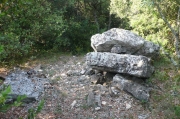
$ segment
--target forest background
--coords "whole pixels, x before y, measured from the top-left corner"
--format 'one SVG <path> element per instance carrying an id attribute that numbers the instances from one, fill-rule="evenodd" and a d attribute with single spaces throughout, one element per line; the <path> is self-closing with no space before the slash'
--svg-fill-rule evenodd
<path id="1" fill-rule="evenodd" d="M 121 28 L 131 30 L 146 39 L 152 41 L 161 45 L 166 52 L 171 55 L 171 58 L 175 57 L 179 58 L 179 32 L 180 0 L 1 0 L 0 5 L 0 62 L 4 64 L 12 64 L 18 60 L 26 57 L 30 57 L 36 54 L 49 51 L 68 52 L 74 54 L 86 53 L 92 50 L 90 46 L 90 40 L 91 36 L 97 33 L 101 33 L 111 28 Z"/>

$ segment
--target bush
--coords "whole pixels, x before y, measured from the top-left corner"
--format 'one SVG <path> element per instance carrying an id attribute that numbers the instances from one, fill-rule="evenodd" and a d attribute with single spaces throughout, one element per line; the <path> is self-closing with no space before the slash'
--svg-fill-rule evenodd
<path id="1" fill-rule="evenodd" d="M 84 20 L 80 22 L 76 21 L 73 19 L 69 21 L 68 22 L 68 27 L 66 31 L 66 32 L 63 33 L 62 37 L 58 37 L 56 40 L 55 44 L 55 48 L 64 51 L 69 51 L 74 54 L 85 52 L 87 52 L 91 50 L 90 43 L 90 39 L 92 35 L 96 33 L 96 26 L 92 24 L 87 20 Z"/>
<path id="2" fill-rule="evenodd" d="M 10 59 L 15 59 L 38 51 L 42 49 L 49 49 L 53 48 L 54 43 L 57 37 L 60 37 L 65 30 L 66 30 L 61 11 L 56 12 L 52 12 L 51 9 L 51 4 L 44 0 L 39 1 L 31 0 L 31 2 L 21 1 L 22 0 L 18 1 L 8 2 L 8 4 L 4 4 L 2 9 L 2 13 L 0 16 L 0 33 L 1 31 L 0 38 L 0 43 L 3 47 L 4 51 L 0 54 L 1 56 L 0 61 L 6 61 Z"/>
<path id="3" fill-rule="evenodd" d="M 9 85 L 6 89 L 5 87 L 4 89 L 0 91 L 0 112 L 5 112 L 10 108 L 14 106 L 19 106 L 23 103 L 20 102 L 27 96 L 18 96 L 17 100 L 11 104 L 6 104 L 6 99 L 8 98 L 8 94 L 12 93 L 11 92 L 11 88 Z"/>

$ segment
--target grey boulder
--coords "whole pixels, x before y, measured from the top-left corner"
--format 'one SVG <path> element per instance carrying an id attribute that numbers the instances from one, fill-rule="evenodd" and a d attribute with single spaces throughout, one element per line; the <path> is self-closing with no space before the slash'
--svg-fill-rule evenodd
<path id="1" fill-rule="evenodd" d="M 113 86 L 114 86 L 120 89 L 121 90 L 125 91 L 131 94 L 136 98 L 143 101 L 148 101 L 150 95 L 149 94 L 150 89 L 146 87 L 140 83 L 136 82 L 136 80 L 135 79 L 131 80 L 130 81 L 130 77 L 128 77 L 122 76 L 118 74 L 114 76 L 113 79 Z"/>
<path id="2" fill-rule="evenodd" d="M 139 77 L 147 78 L 150 77 L 154 70 L 155 69 L 151 66 L 150 61 L 147 57 L 143 56 L 137 56 L 125 54 L 119 54 L 103 52 L 104 53 L 98 52 L 91 52 L 86 55 L 86 61 L 87 65 L 88 65 L 94 69 L 100 70 L 103 71 L 111 72 L 116 73 L 120 73 L 127 74 Z"/>
<path id="3" fill-rule="evenodd" d="M 32 100 L 30 99 L 39 100 L 42 95 L 47 87 L 47 85 L 50 85 L 49 80 L 41 76 L 40 75 L 39 73 L 34 70 L 31 70 L 27 72 L 23 70 L 18 69 L 14 72 L 13 72 L 7 76 L 5 81 L 4 82 L 5 85 L 10 85 L 11 87 L 11 94 L 14 99 L 18 96 L 21 95 L 27 95 L 26 100 Z"/>
<path id="4" fill-rule="evenodd" d="M 98 52 L 109 52 L 121 54 L 135 54 L 133 55 L 140 54 L 146 56 L 153 57 L 159 54 L 159 46 L 149 41 L 146 41 L 141 37 L 136 34 L 131 32 L 132 31 L 117 28 L 113 28 L 101 34 L 96 34 L 91 37 L 91 45 L 95 51 L 96 50 Z"/>

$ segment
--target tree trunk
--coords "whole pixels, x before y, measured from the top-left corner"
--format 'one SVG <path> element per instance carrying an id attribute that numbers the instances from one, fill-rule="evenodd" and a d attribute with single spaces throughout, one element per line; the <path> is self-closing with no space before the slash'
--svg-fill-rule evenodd
<path id="1" fill-rule="evenodd" d="M 97 26 L 97 30 L 99 34 L 100 31 L 99 24 L 97 17 L 97 14 L 95 10 L 94 12 L 94 16 L 95 22 Z"/>
<path id="2" fill-rule="evenodd" d="M 177 34 L 180 39 L 180 5 L 179 7 L 177 19 L 177 31 L 178 33 Z"/>
<path id="3" fill-rule="evenodd" d="M 112 21 L 110 11 L 109 13 L 109 20 L 108 27 L 108 31 L 111 27 L 111 23 Z"/>

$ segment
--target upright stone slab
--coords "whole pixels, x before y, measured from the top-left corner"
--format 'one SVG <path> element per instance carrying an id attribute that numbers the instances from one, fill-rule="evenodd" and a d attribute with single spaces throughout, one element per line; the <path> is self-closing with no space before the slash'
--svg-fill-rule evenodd
<path id="1" fill-rule="evenodd" d="M 149 97 L 149 90 L 150 92 L 149 88 L 146 87 L 141 84 L 136 82 L 136 80 L 130 80 L 128 77 L 122 76 L 118 74 L 113 77 L 113 81 L 112 86 L 114 86 L 133 95 L 136 98 L 140 100 L 148 101 Z"/>
<path id="2" fill-rule="evenodd" d="M 121 54 L 128 54 L 139 55 L 139 54 L 150 57 L 153 57 L 159 54 L 159 46 L 149 41 L 146 41 L 141 37 L 136 34 L 131 32 L 131 31 L 126 30 L 117 28 L 113 28 L 101 34 L 96 34 L 91 37 L 91 45 L 94 50 L 98 52 L 109 52 Z"/>
<path id="3" fill-rule="evenodd" d="M 86 61 L 87 65 L 88 65 L 94 69 L 95 69 L 103 71 L 118 73 L 122 73 L 132 75 L 134 76 L 147 78 L 150 77 L 154 70 L 154 69 L 150 64 L 150 62 L 148 58 L 144 56 L 137 56 L 125 54 L 119 54 L 103 52 L 104 53 L 98 52 L 91 52 L 86 55 Z"/>

